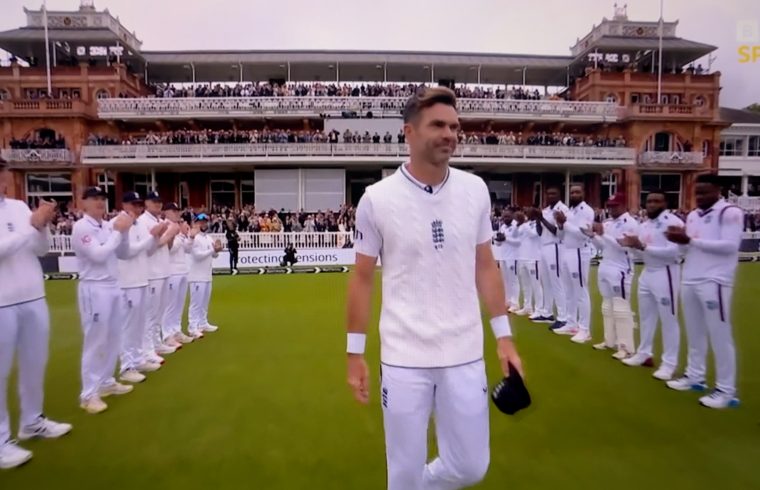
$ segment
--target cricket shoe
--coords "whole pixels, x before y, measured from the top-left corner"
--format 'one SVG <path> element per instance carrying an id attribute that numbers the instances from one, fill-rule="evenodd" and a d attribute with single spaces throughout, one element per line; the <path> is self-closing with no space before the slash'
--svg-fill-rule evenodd
<path id="1" fill-rule="evenodd" d="M 553 330 L 555 334 L 562 335 L 567 335 L 574 336 L 578 333 L 579 329 L 576 327 L 571 326 L 567 325 L 564 325 L 563 327 Z"/>
<path id="2" fill-rule="evenodd" d="M 577 333 L 570 340 L 575 343 L 582 344 L 589 342 L 591 340 L 591 336 L 589 331 L 584 329 L 579 329 Z"/>
<path id="3" fill-rule="evenodd" d="M 554 324 L 555 320 L 553 316 L 549 315 L 548 316 L 542 315 L 535 319 L 531 319 L 536 323 L 550 324 Z"/>
<path id="4" fill-rule="evenodd" d="M 711 394 L 701 397 L 699 401 L 701 405 L 709 408 L 718 409 L 733 408 L 739 406 L 739 399 L 716 388 Z"/>
<path id="5" fill-rule="evenodd" d="M 643 366 L 646 367 L 653 367 L 654 365 L 653 361 L 651 357 L 647 355 L 639 353 L 637 353 L 632 356 L 624 359 L 622 361 L 625 365 L 633 367 Z"/>
<path id="6" fill-rule="evenodd" d="M 607 345 L 605 342 L 601 342 L 603 343 L 594 344 L 593 347 L 596 350 L 610 350 L 615 348 L 612 346 Z"/>
<path id="7" fill-rule="evenodd" d="M 508 312 L 513 314 L 522 309 L 518 306 L 516 305 L 508 308 Z"/>
<path id="8" fill-rule="evenodd" d="M 20 428 L 18 435 L 18 438 L 23 441 L 35 438 L 55 439 L 67 434 L 72 430 L 72 424 L 60 423 L 47 419 L 44 415 L 39 417 L 37 421 L 33 424 Z"/>
<path id="9" fill-rule="evenodd" d="M 620 348 L 611 356 L 615 359 L 623 361 L 624 360 L 629 358 L 633 355 L 625 349 L 624 348 Z"/>
<path id="10" fill-rule="evenodd" d="M 93 396 L 85 400 L 80 403 L 80 407 L 88 413 L 91 414 L 97 414 L 102 412 L 106 410 L 109 406 L 98 396 Z"/>
<path id="11" fill-rule="evenodd" d="M 560 329 L 566 325 L 566 322 L 558 320 L 555 320 L 553 324 L 549 326 L 549 330 L 554 331 Z"/>
<path id="12" fill-rule="evenodd" d="M 32 457 L 32 452 L 20 447 L 15 440 L 8 440 L 0 445 L 0 469 L 8 469 L 18 467 L 28 462 Z"/>
<path id="13" fill-rule="evenodd" d="M 667 382 L 666 385 L 670 388 L 679 391 L 697 391 L 701 392 L 706 390 L 708 385 L 703 381 L 696 382 L 685 376 L 674 380 L 672 380 Z"/>
<path id="14" fill-rule="evenodd" d="M 140 383 L 146 379 L 145 375 L 141 374 L 137 369 L 130 369 L 121 373 L 119 379 L 122 381 L 132 383 Z"/>
<path id="15" fill-rule="evenodd" d="M 99 397 L 104 398 L 113 395 L 119 396 L 130 393 L 134 389 L 132 385 L 127 385 L 116 382 L 111 384 L 101 387 L 99 391 Z"/>
<path id="16" fill-rule="evenodd" d="M 176 334 L 175 333 L 174 339 L 181 344 L 188 344 L 193 342 L 193 337 L 188 336 L 181 332 Z"/>
<path id="17" fill-rule="evenodd" d="M 215 332 L 218 330 L 218 326 L 213 325 L 209 324 L 207 324 L 201 327 L 201 329 L 202 332 Z"/>
<path id="18" fill-rule="evenodd" d="M 670 381 L 673 377 L 674 369 L 664 365 L 661 365 L 653 374 L 654 378 L 664 381 Z"/>
<path id="19" fill-rule="evenodd" d="M 176 352 L 175 348 L 165 344 L 161 344 L 156 347 L 155 352 L 160 355 L 167 355 Z"/>
<path id="20" fill-rule="evenodd" d="M 172 336 L 164 340 L 163 343 L 165 345 L 175 349 L 175 351 L 181 349 L 183 345 L 182 343 L 181 343 Z"/>
<path id="21" fill-rule="evenodd" d="M 199 330 L 195 330 L 197 331 L 190 331 L 188 332 L 190 337 L 191 337 L 195 340 L 198 340 L 204 338 L 204 333 Z"/>
<path id="22" fill-rule="evenodd" d="M 145 361 L 136 367 L 136 371 L 143 373 L 154 372 L 161 368 L 161 364 L 149 361 Z"/>
<path id="23" fill-rule="evenodd" d="M 513 313 L 519 316 L 528 316 L 532 315 L 533 312 L 532 309 L 527 308 L 523 308 L 521 309 L 516 311 Z"/>

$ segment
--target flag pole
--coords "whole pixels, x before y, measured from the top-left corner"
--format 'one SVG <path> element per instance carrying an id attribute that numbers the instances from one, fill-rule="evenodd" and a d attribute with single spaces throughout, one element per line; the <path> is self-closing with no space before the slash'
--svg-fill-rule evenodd
<path id="1" fill-rule="evenodd" d="M 52 91 L 51 68 L 50 59 L 49 40 L 48 21 L 47 8 L 47 4 L 46 0 L 43 0 L 43 21 L 44 27 L 45 49 L 46 65 L 47 87 L 47 93 L 49 98 L 52 98 Z"/>
<path id="2" fill-rule="evenodd" d="M 663 10 L 663 6 L 664 0 L 660 0 L 660 10 L 659 27 L 658 56 L 658 67 L 657 90 L 657 104 L 661 104 L 662 82 L 662 66 L 663 44 L 663 33 L 664 29 Z"/>

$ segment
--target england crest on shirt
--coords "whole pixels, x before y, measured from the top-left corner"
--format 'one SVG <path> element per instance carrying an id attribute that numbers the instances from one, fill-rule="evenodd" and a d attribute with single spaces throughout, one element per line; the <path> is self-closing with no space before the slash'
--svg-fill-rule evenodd
<path id="1" fill-rule="evenodd" d="M 431 223 L 432 233 L 432 241 L 435 249 L 440 251 L 443 247 L 444 243 L 444 232 L 442 222 L 441 220 L 435 220 Z"/>
<path id="2" fill-rule="evenodd" d="M 7 228 L 8 232 L 14 232 L 15 230 L 14 224 L 10 222 L 7 223 Z"/>

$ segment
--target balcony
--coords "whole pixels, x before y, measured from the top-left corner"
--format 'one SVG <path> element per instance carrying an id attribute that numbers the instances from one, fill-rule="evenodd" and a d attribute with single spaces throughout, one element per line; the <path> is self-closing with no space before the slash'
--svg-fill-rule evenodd
<path id="1" fill-rule="evenodd" d="M 75 99 L 42 99 L 38 100 L 0 100 L 0 116 L 5 117 L 85 117 L 94 118 L 95 114 L 91 107 L 81 100 Z"/>
<path id="2" fill-rule="evenodd" d="M 713 116 L 713 110 L 707 107 L 689 104 L 633 104 L 628 114 L 629 118 L 646 119 L 687 119 L 691 120 L 698 119 L 703 119 L 710 120 Z"/>
<path id="3" fill-rule="evenodd" d="M 408 147 L 402 144 L 347 144 L 305 143 L 301 144 L 237 144 L 85 146 L 82 150 L 82 163 L 88 165 L 115 165 L 119 166 L 148 165 L 194 165 L 255 163 L 264 164 L 287 164 L 386 163 L 398 164 L 409 156 Z M 633 165 L 635 161 L 635 150 L 631 148 L 599 147 L 531 146 L 498 145 L 460 145 L 452 157 L 453 162 L 461 164 L 540 164 L 552 166 L 583 165 L 614 167 Z"/>
<path id="4" fill-rule="evenodd" d="M 679 169 L 699 168 L 704 165 L 705 157 L 702 152 L 668 152 L 648 151 L 641 153 L 639 160 L 639 166 L 644 167 L 672 168 Z"/>
<path id="5" fill-rule="evenodd" d="M 0 153 L 4 159 L 8 162 L 11 167 L 22 168 L 44 167 L 57 166 L 70 166 L 74 162 L 70 151 L 66 149 L 3 149 Z"/>
<path id="6" fill-rule="evenodd" d="M 233 97 L 229 98 L 174 98 L 98 99 L 98 114 L 101 119 L 166 119 L 263 118 L 317 117 L 321 114 L 339 116 L 346 112 L 366 113 L 371 111 L 374 117 L 399 117 L 407 99 L 403 97 Z M 461 116 L 468 119 L 532 120 L 593 122 L 614 121 L 618 119 L 620 109 L 615 103 L 540 100 L 482 99 L 458 99 L 458 105 Z"/>

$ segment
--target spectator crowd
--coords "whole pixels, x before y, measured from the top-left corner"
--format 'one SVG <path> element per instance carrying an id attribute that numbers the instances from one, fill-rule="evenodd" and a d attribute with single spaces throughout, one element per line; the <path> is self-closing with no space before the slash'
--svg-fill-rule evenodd
<path id="1" fill-rule="evenodd" d="M 32 136 L 25 139 L 19 139 L 11 138 L 9 145 L 11 149 L 66 149 L 66 143 L 64 139 L 60 137 L 42 137 L 38 135 Z"/>

